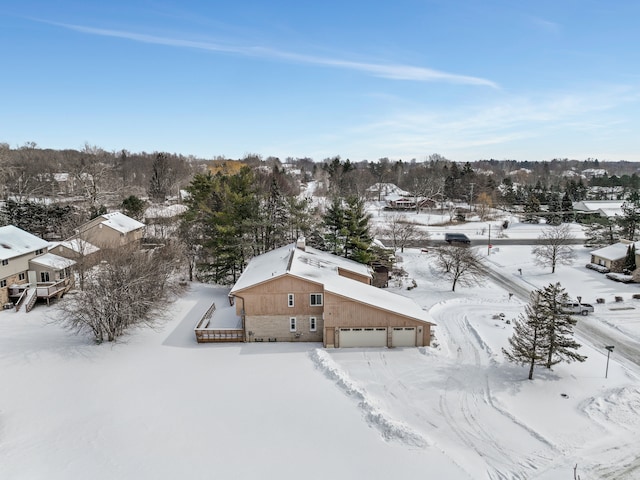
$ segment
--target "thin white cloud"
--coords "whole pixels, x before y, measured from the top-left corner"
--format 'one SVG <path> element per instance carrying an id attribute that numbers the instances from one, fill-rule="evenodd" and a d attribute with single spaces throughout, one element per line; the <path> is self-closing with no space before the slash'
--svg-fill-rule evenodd
<path id="1" fill-rule="evenodd" d="M 495 82 L 483 78 L 450 73 L 427 68 L 408 65 L 358 62 L 300 54 L 261 47 L 230 45 L 157 36 L 117 30 L 105 29 L 77 25 L 48 22 L 55 25 L 83 33 L 94 35 L 126 39 L 143 43 L 162 45 L 183 48 L 187 48 L 246 56 L 277 59 L 299 63 L 358 71 L 379 77 L 397 80 L 404 80 L 424 82 L 439 82 L 483 86 L 494 88 L 499 88 Z"/>

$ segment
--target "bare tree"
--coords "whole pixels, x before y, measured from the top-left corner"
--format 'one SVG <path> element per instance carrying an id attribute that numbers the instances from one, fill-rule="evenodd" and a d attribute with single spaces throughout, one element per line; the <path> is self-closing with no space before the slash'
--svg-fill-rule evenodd
<path id="1" fill-rule="evenodd" d="M 535 263 L 541 266 L 546 266 L 550 264 L 554 274 L 557 264 L 570 265 L 575 257 L 575 253 L 571 245 L 574 238 L 570 232 L 569 224 L 562 224 L 557 226 L 552 226 L 545 229 L 537 240 L 537 245 L 532 248 L 532 252 L 535 257 Z"/>
<path id="2" fill-rule="evenodd" d="M 427 231 L 421 231 L 416 224 L 412 222 L 403 214 L 394 214 L 389 216 L 387 225 L 380 229 L 380 235 L 384 238 L 390 238 L 393 246 L 394 250 L 400 249 L 401 252 L 404 252 L 404 248 L 409 246 L 409 243 L 429 238 Z"/>
<path id="3" fill-rule="evenodd" d="M 171 292 L 179 287 L 174 282 L 175 255 L 170 247 L 160 249 L 143 251 L 130 249 L 122 250 L 111 250 L 105 253 L 103 260 L 86 280 L 84 290 L 65 298 L 61 303 L 61 314 L 58 319 L 67 328 L 77 333 L 90 332 L 98 344 L 104 341 L 114 341 L 135 327 L 156 325 L 168 305 Z"/>
<path id="4" fill-rule="evenodd" d="M 452 282 L 452 291 L 454 291 L 458 283 L 462 285 L 471 285 L 476 284 L 484 272 L 479 254 L 474 250 L 466 246 L 452 245 L 439 247 L 432 255 L 435 257 L 435 263 Z"/>

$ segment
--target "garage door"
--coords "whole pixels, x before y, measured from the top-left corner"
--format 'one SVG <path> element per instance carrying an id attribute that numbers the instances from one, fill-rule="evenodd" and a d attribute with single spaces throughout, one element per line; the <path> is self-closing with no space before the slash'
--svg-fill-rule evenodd
<path id="1" fill-rule="evenodd" d="M 343 348 L 354 347 L 383 347 L 387 346 L 387 332 L 386 328 L 340 328 L 339 333 L 339 347 Z"/>
<path id="2" fill-rule="evenodd" d="M 393 327 L 392 332 L 392 347 L 416 347 L 416 327 Z"/>

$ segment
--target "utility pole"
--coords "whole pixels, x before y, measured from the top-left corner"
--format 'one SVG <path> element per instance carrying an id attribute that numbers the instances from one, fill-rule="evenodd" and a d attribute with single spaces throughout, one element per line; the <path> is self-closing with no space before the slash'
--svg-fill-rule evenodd
<path id="1" fill-rule="evenodd" d="M 488 229 L 488 239 L 487 254 L 489 257 L 490 253 L 490 249 L 492 248 L 491 241 L 491 225 L 489 222 Z"/>

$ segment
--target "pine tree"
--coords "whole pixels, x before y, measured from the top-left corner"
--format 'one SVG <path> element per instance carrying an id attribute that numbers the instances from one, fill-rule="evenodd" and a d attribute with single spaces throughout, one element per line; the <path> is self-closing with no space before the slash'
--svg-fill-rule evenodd
<path id="1" fill-rule="evenodd" d="M 547 223 L 554 225 L 559 225 L 562 221 L 561 209 L 562 209 L 560 198 L 557 194 L 551 194 L 549 197 L 548 210 L 549 214 L 547 218 Z"/>
<path id="2" fill-rule="evenodd" d="M 373 257 L 371 253 L 370 248 L 372 241 L 369 225 L 370 215 L 365 212 L 365 200 L 352 196 L 347 199 L 344 213 L 346 236 L 344 253 L 346 257 L 365 264 L 369 263 Z"/>
<path id="3" fill-rule="evenodd" d="M 562 198 L 561 203 L 562 217 L 562 221 L 566 223 L 574 221 L 575 217 L 573 213 L 573 203 L 568 193 L 569 192 L 565 192 Z"/>
<path id="4" fill-rule="evenodd" d="M 530 298 L 530 303 L 525 306 L 525 313 L 520 315 L 514 322 L 514 333 L 509 339 L 509 349 L 502 350 L 507 360 L 511 362 L 529 366 L 529 370 L 528 379 L 532 381 L 535 365 L 543 362 L 547 351 L 545 343 L 546 318 L 543 313 L 540 307 L 540 291 L 533 291 Z"/>
<path id="5" fill-rule="evenodd" d="M 327 231 L 325 235 L 325 241 L 331 248 L 332 254 L 337 254 L 344 247 L 345 227 L 345 208 L 344 210 L 342 199 L 338 197 L 334 197 L 331 204 L 327 209 L 323 217 L 323 221 Z"/>
<path id="6" fill-rule="evenodd" d="M 573 328 L 577 322 L 570 314 L 563 311 L 563 305 L 569 302 L 569 296 L 559 282 L 554 284 L 550 284 L 540 291 L 538 307 L 540 314 L 546 318 L 545 334 L 546 356 L 545 366 L 550 369 L 554 365 L 561 362 L 584 361 L 588 358 L 577 353 L 581 345 L 573 339 Z"/>
<path id="7" fill-rule="evenodd" d="M 624 269 L 630 272 L 634 271 L 636 268 L 636 263 L 635 259 L 636 257 L 636 253 L 635 244 L 630 244 L 627 248 L 627 253 L 626 255 Z"/>

